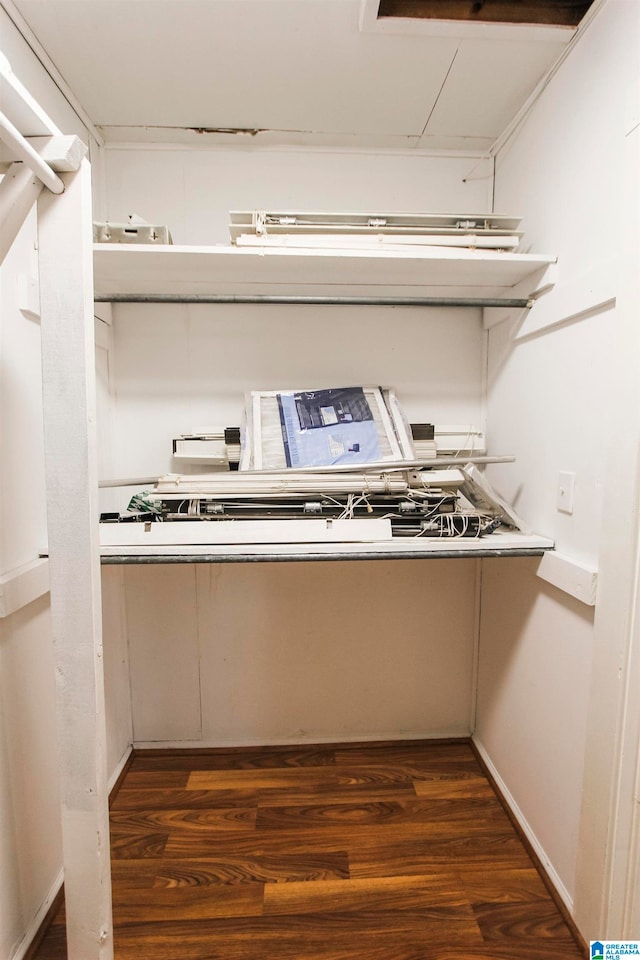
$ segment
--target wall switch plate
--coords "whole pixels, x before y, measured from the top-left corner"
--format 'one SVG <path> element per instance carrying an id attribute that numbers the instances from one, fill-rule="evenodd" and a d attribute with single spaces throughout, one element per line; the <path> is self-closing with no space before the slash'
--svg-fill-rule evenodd
<path id="1" fill-rule="evenodd" d="M 558 477 L 557 500 L 557 510 L 569 514 L 573 514 L 574 501 L 575 473 L 571 472 L 560 472 Z"/>

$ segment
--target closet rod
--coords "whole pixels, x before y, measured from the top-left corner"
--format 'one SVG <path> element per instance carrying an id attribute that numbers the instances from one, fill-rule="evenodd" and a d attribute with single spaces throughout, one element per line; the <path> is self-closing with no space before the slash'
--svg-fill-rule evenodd
<path id="1" fill-rule="evenodd" d="M 100 303 L 201 304 L 254 304 L 331 305 L 388 306 L 496 307 L 530 309 L 534 302 L 530 299 L 515 299 L 483 298 L 376 296 L 315 296 L 245 295 L 167 294 L 163 295 L 149 294 L 95 294 L 94 301 Z"/>
<path id="2" fill-rule="evenodd" d="M 0 137 L 7 145 L 16 159 L 25 163 L 43 184 L 54 194 L 60 194 L 64 192 L 64 184 L 51 168 L 39 155 L 36 151 L 1 111 L 0 113 Z"/>

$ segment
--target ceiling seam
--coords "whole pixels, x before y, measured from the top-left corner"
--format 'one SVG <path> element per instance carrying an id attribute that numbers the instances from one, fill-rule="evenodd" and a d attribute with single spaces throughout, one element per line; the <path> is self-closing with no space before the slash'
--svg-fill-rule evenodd
<path id="1" fill-rule="evenodd" d="M 445 76 L 439 89 L 434 102 L 425 123 L 420 136 L 420 140 L 425 135 L 427 128 L 441 96 L 460 48 L 460 44 L 458 44 Z"/>

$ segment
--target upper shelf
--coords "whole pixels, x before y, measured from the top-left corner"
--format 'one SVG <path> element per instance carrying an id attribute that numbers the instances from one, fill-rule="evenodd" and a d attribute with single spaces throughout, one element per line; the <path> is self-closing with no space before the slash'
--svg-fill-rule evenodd
<path id="1" fill-rule="evenodd" d="M 229 245 L 211 246 L 96 244 L 94 248 L 94 277 L 96 297 L 100 299 L 120 298 L 137 295 L 153 297 L 238 296 L 303 296 L 457 298 L 485 300 L 527 298 L 544 285 L 543 276 L 555 259 L 551 256 L 477 250 L 422 247 L 372 250 L 358 249 L 338 249 L 241 248 Z"/>

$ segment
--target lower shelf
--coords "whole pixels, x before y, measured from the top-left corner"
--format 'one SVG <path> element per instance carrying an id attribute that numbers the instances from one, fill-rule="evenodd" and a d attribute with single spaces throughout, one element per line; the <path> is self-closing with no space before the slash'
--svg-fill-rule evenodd
<path id="1" fill-rule="evenodd" d="M 554 541 L 541 536 L 508 531 L 499 531 L 479 539 L 463 538 L 431 539 L 422 538 L 396 539 L 363 543 L 231 544 L 214 544 L 155 546 L 101 546 L 101 563 L 108 564 L 197 563 L 326 560 L 435 559 L 493 557 L 509 556 L 513 557 L 542 556 L 545 552 L 554 548 Z"/>

